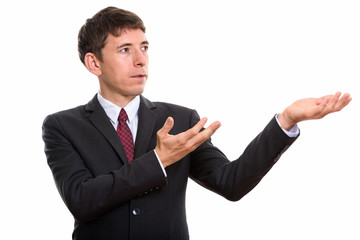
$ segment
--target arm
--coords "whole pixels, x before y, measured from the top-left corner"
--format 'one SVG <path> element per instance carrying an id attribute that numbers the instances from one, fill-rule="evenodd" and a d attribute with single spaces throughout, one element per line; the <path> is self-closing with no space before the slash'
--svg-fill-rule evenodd
<path id="1" fill-rule="evenodd" d="M 191 150 L 191 162 L 190 177 L 203 186 L 233 201 L 238 200 L 255 187 L 281 156 L 297 138 L 291 138 L 284 133 L 274 118 L 265 128 L 248 146 L 242 155 L 236 161 L 230 162 L 218 149 L 213 146 L 209 140 Z M 346 94 L 339 100 L 340 92 L 332 96 L 326 96 L 321 98 L 303 99 L 296 102 L 287 108 L 283 113 L 279 115 L 279 122 L 282 128 L 288 131 L 295 124 L 301 121 L 311 119 L 319 119 L 332 112 L 339 111 L 347 105 L 351 100 L 350 95 Z M 179 135 L 174 136 L 166 135 L 167 130 L 161 133 L 159 138 L 161 144 L 161 137 L 177 140 L 172 145 L 173 149 L 179 151 L 177 142 L 182 142 L 177 139 Z M 194 112 L 191 126 L 199 124 L 199 116 Z M 212 133 L 203 134 L 210 137 L 215 130 L 211 130 L 212 124 L 209 128 L 204 130 Z M 172 156 L 169 152 L 167 156 Z M 168 126 L 171 127 L 173 123 Z"/>
<path id="2" fill-rule="evenodd" d="M 174 125 L 174 121 L 170 116 L 165 123 L 162 129 L 159 130 L 157 134 L 157 145 L 155 150 L 161 161 L 164 167 L 166 167 L 178 161 L 185 156 L 193 151 L 213 135 L 221 125 L 218 121 L 214 122 L 207 128 L 200 132 L 204 126 L 207 120 L 206 118 L 200 119 L 196 117 L 195 121 L 188 131 L 175 135 L 169 135 L 169 132 Z M 319 98 L 311 98 L 298 100 L 283 111 L 277 118 L 279 123 L 282 128 L 288 131 L 296 124 L 301 121 L 312 119 L 319 119 L 330 113 L 343 109 L 351 100 L 350 94 L 346 94 L 341 98 L 339 100 L 340 94 L 339 92 L 334 95 L 330 95 Z"/>
<path id="3" fill-rule="evenodd" d="M 236 161 L 230 162 L 208 141 L 198 149 L 192 153 L 193 158 L 191 172 L 192 177 L 195 181 L 213 191 L 233 201 L 238 200 L 256 186 L 264 176 L 293 142 L 297 138 L 288 138 L 280 128 L 278 123 L 273 119 L 257 137 L 250 143 L 241 156 Z M 313 119 L 320 119 L 329 114 L 335 112 L 342 110 L 351 100 L 350 94 L 344 94 L 342 98 L 339 92 L 334 95 L 330 95 L 319 98 L 311 98 L 298 100 L 287 108 L 278 116 L 278 120 L 282 128 L 288 131 L 296 124 L 301 121 Z"/>
<path id="4" fill-rule="evenodd" d="M 70 211 L 78 221 L 89 221 L 120 205 L 125 203 L 134 198 L 139 194 L 157 186 L 163 186 L 167 184 L 166 180 L 153 151 L 146 153 L 131 164 L 128 164 L 103 174 L 99 175 L 90 170 L 95 161 L 100 164 L 103 159 L 83 159 L 84 154 L 80 154 L 80 150 L 78 144 L 74 144 L 80 139 L 78 135 L 75 137 L 69 133 L 71 130 L 65 130 L 63 126 L 55 116 L 50 116 L 45 119 L 43 126 L 43 139 L 45 143 L 45 152 L 59 192 Z M 92 156 L 91 151 L 97 151 L 97 149 L 85 149 Z M 103 158 L 110 157 L 104 153 Z M 109 152 L 114 152 L 110 148 Z"/>
<path id="5" fill-rule="evenodd" d="M 239 158 L 234 161 L 229 161 L 226 157 L 220 150 L 213 146 L 210 140 L 207 141 L 191 154 L 191 161 L 190 176 L 196 182 L 210 190 L 232 201 L 236 201 L 240 199 L 255 187 L 297 138 L 288 137 L 277 123 L 274 116 L 260 134 L 254 138 L 246 148 Z M 232 138 L 236 142 L 236 137 Z M 196 114 L 193 115 L 196 119 Z"/>

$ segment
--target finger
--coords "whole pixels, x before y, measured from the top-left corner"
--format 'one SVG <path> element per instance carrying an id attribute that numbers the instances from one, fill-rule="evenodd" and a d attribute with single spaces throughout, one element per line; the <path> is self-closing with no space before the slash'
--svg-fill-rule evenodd
<path id="1" fill-rule="evenodd" d="M 321 106 L 324 107 L 319 115 L 320 119 L 321 118 L 333 111 L 334 108 L 338 101 L 341 94 L 342 93 L 338 92 L 333 95 L 331 95 L 322 102 Z"/>
<path id="2" fill-rule="evenodd" d="M 339 111 L 343 108 L 351 101 L 350 94 L 344 94 L 340 99 L 341 93 L 342 92 L 337 92 L 330 101 L 326 107 L 321 114 L 321 118 L 331 113 Z"/>
<path id="3" fill-rule="evenodd" d="M 190 129 L 180 134 L 181 139 L 186 140 L 184 141 L 188 140 L 200 132 L 200 131 L 205 125 L 208 119 L 205 117 L 200 120 L 199 120 L 197 124 Z"/>
<path id="4" fill-rule="evenodd" d="M 203 131 L 199 134 L 203 134 L 207 140 L 209 138 L 221 127 L 221 123 L 218 121 L 217 121 L 213 123 L 209 126 Z"/>
<path id="5" fill-rule="evenodd" d="M 213 123 L 205 129 L 199 133 L 189 140 L 189 143 L 196 147 L 197 147 L 200 145 L 208 139 L 220 128 L 221 124 L 219 121 L 217 121 Z"/>
<path id="6" fill-rule="evenodd" d="M 341 95 L 341 92 L 335 92 L 337 93 L 333 96 L 328 105 L 329 105 L 329 107 L 333 108 L 338 102 Z"/>
<path id="7" fill-rule="evenodd" d="M 353 98 L 351 98 L 349 93 L 345 93 L 339 100 L 337 104 L 335 106 L 336 111 L 340 111 L 341 110 L 346 106 L 349 104 L 352 99 Z"/>
<path id="8" fill-rule="evenodd" d="M 172 117 L 168 117 L 163 126 L 159 131 L 158 129 L 158 135 L 161 136 L 166 136 L 170 131 L 173 127 L 174 125 L 174 121 Z"/>
<path id="9" fill-rule="evenodd" d="M 318 118 L 322 118 L 323 115 L 325 110 L 329 103 L 332 99 L 334 95 L 328 95 L 320 98 L 317 98 L 316 101 L 317 107 L 313 109 L 310 115 L 312 116 L 308 118 L 313 118 L 317 119 Z"/>
<path id="10" fill-rule="evenodd" d="M 327 104 L 331 99 L 333 96 L 334 95 L 328 95 L 318 98 L 316 98 L 316 104 L 319 105 L 327 105 Z"/>

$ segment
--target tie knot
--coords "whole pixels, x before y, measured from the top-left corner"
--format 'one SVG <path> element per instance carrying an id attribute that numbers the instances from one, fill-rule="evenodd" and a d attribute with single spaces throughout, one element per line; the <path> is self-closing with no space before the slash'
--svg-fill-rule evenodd
<path id="1" fill-rule="evenodd" d="M 122 108 L 119 115 L 119 122 L 126 122 L 126 121 L 128 118 L 126 111 L 125 112 L 124 108 Z"/>

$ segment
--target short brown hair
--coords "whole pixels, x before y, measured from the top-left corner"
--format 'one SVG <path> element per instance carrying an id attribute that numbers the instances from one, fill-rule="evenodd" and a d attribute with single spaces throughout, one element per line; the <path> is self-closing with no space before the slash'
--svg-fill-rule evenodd
<path id="1" fill-rule="evenodd" d="M 109 34 L 116 36 L 120 36 L 122 32 L 126 31 L 128 29 L 141 29 L 144 33 L 146 29 L 144 25 L 142 20 L 135 14 L 129 11 L 121 9 L 114 7 L 108 7 L 96 13 L 92 18 L 87 19 L 86 23 L 82 26 L 79 32 L 78 37 L 78 50 L 79 56 L 81 61 L 85 64 L 85 55 L 90 52 L 92 53 L 102 61 L 101 49 L 105 46 L 105 42 Z"/>

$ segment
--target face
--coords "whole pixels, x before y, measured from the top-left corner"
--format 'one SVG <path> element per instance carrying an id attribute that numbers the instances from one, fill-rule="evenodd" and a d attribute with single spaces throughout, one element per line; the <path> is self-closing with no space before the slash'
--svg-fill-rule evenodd
<path id="1" fill-rule="evenodd" d="M 127 102 L 143 92 L 148 75 L 148 44 L 144 32 L 139 29 L 130 29 L 125 31 L 118 37 L 109 34 L 102 50 L 102 61 L 97 61 L 99 69 L 98 76 L 100 83 L 100 89 L 102 96 L 111 101 L 116 102 L 123 101 Z"/>

